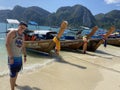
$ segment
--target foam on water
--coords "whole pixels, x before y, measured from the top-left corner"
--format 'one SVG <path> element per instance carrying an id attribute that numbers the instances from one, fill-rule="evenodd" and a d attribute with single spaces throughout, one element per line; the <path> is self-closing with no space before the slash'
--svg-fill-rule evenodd
<path id="1" fill-rule="evenodd" d="M 54 61 L 56 60 L 54 59 L 50 59 L 52 60 L 47 60 L 47 61 L 41 64 L 39 63 L 31 65 L 24 67 L 24 72 L 34 71 L 35 70 L 45 66 L 53 62 Z"/>
<path id="2" fill-rule="evenodd" d="M 54 57 L 53 59 L 47 59 L 46 62 L 42 63 L 29 64 L 24 66 L 23 67 L 23 71 L 22 69 L 21 73 L 31 72 L 41 68 L 53 62 L 54 61 L 55 61 Z M 0 77 L 6 76 L 9 75 L 9 69 L 7 69 L 0 72 Z"/>
<path id="3" fill-rule="evenodd" d="M 0 38 L 0 40 L 5 40 L 5 38 Z"/>

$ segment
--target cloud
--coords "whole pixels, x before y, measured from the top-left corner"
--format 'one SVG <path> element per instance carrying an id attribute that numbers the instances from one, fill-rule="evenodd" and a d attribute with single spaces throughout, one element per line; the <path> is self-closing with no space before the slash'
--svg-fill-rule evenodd
<path id="1" fill-rule="evenodd" d="M 119 3 L 120 3 L 120 0 L 103 0 L 108 4 Z"/>
<path id="2" fill-rule="evenodd" d="M 9 7 L 4 7 L 0 6 L 0 10 L 10 9 L 11 10 L 13 8 Z"/>

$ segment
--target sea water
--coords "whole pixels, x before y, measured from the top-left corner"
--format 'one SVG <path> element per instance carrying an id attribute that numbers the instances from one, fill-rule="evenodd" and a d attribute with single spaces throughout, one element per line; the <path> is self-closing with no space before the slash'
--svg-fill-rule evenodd
<path id="1" fill-rule="evenodd" d="M 48 64 L 49 63 L 53 62 L 55 59 L 55 58 L 50 56 L 46 54 L 37 53 L 33 52 L 27 51 L 27 62 L 25 63 L 23 63 L 23 70 L 22 70 L 23 72 L 35 70 L 37 68 L 43 67 L 44 66 Z M 6 33 L 5 33 L 7 28 L 8 28 L 9 25 L 7 25 L 4 23 L 0 23 L 0 77 L 4 76 L 9 74 L 8 64 L 7 61 L 8 63 L 8 58 L 6 49 L 5 45 L 6 37 Z M 51 29 L 50 27 L 46 26 L 38 26 L 37 29 L 38 31 L 38 29 L 47 30 Z M 28 27 L 30 30 L 34 30 L 37 28 L 34 26 L 29 25 Z M 54 29 L 54 31 L 56 31 L 59 29 Z"/>

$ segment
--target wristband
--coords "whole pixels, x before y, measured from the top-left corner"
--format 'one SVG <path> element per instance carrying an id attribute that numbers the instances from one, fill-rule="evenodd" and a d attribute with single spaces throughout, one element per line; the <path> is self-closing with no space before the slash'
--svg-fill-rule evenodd
<path id="1" fill-rule="evenodd" d="M 9 57 L 9 59 L 13 59 L 13 57 Z"/>
<path id="2" fill-rule="evenodd" d="M 24 57 L 27 57 L 27 55 L 24 55 Z"/>

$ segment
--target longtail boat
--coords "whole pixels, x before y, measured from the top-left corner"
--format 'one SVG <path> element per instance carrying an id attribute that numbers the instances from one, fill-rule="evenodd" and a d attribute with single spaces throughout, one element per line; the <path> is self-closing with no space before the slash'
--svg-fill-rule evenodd
<path id="1" fill-rule="evenodd" d="M 48 39 L 50 40 L 46 40 L 32 41 L 26 41 L 24 42 L 27 49 L 35 50 L 41 52 L 46 53 L 50 53 L 51 50 L 54 49 L 54 48 L 56 44 L 53 39 Z M 62 35 L 64 31 L 67 27 L 68 24 L 67 21 L 63 21 L 61 25 L 60 29 L 57 35 L 58 36 L 54 36 L 58 39 L 60 39 L 60 38 Z"/>
<path id="2" fill-rule="evenodd" d="M 107 40 L 107 44 L 113 45 L 116 46 L 120 46 L 120 38 L 108 38 Z"/>
<path id="3" fill-rule="evenodd" d="M 120 46 L 120 31 L 118 30 L 117 29 L 114 33 L 110 34 L 111 35 L 107 38 L 106 43 L 110 45 L 116 46 Z"/>
<path id="4" fill-rule="evenodd" d="M 31 40 L 29 41 L 25 41 L 26 48 L 30 50 L 35 51 L 41 52 L 50 53 L 51 50 L 55 47 L 55 43 L 51 42 L 54 41 L 50 38 L 51 39 L 45 39 L 37 41 L 31 41 Z M 84 44 L 82 43 L 84 43 L 82 39 L 67 40 L 66 39 L 64 40 L 60 40 L 61 45 L 61 49 L 64 50 L 68 49 L 66 50 L 70 49 L 68 50 L 73 50 L 80 49 L 78 48 Z M 89 33 L 91 34 L 88 34 L 88 38 L 89 38 L 95 33 L 97 29 L 95 25 L 95 27 L 91 29 L 93 30 Z M 62 25 L 61 26 L 61 30 L 64 29 Z M 59 32 L 61 32 L 60 30 Z M 59 35 L 59 33 L 57 34 Z M 61 36 L 57 36 L 59 37 Z"/>
<path id="5" fill-rule="evenodd" d="M 97 29 L 98 31 L 98 27 L 96 25 L 94 28 L 93 26 L 93 30 L 89 33 L 91 34 L 88 34 L 85 38 L 83 35 L 83 42 L 84 40 L 83 49 L 83 53 L 85 54 L 87 50 L 88 45 L 88 41 L 91 37 L 92 36 L 93 36 L 96 31 Z M 94 43 L 94 42 L 93 41 L 93 43 Z"/>
<path id="6" fill-rule="evenodd" d="M 61 49 L 64 50 L 69 50 L 67 49 L 71 50 L 74 50 L 79 49 L 82 45 L 83 47 L 84 42 L 82 38 L 78 39 L 70 40 L 65 40 L 61 41 Z M 89 40 L 91 36 L 97 31 L 98 27 L 96 26 L 94 27 L 93 27 L 91 32 L 87 35 L 87 37 Z"/>
<path id="7" fill-rule="evenodd" d="M 55 44 L 52 39 L 48 39 L 50 40 L 46 40 L 32 41 L 25 41 L 26 45 L 27 48 L 30 49 L 35 50 L 41 52 L 50 53 L 50 52 L 53 48 L 54 50 Z M 99 38 L 95 39 L 91 39 L 90 37 L 95 33 L 98 28 L 98 27 L 95 26 L 92 30 L 90 34 L 87 35 L 87 39 L 89 39 L 89 41 L 87 45 L 87 50 L 90 51 L 96 51 L 97 48 L 103 43 L 104 43 L 105 38 L 106 38 L 116 29 L 113 27 L 109 28 L 111 29 L 105 34 L 107 35 L 104 35 L 103 39 L 97 39 Z M 71 50 L 82 49 L 83 51 L 83 47 L 84 43 L 83 39 L 76 39 L 74 40 L 60 40 L 61 45 L 61 49 L 64 50 L 69 50 L 67 49 Z"/>
<path id="8" fill-rule="evenodd" d="M 104 42 L 113 31 L 114 33 L 115 27 L 113 25 L 103 37 L 102 39 L 90 39 L 87 46 L 87 50 L 90 51 L 96 51 L 99 46 L 104 43 Z M 81 50 L 83 47 L 80 47 Z"/>

